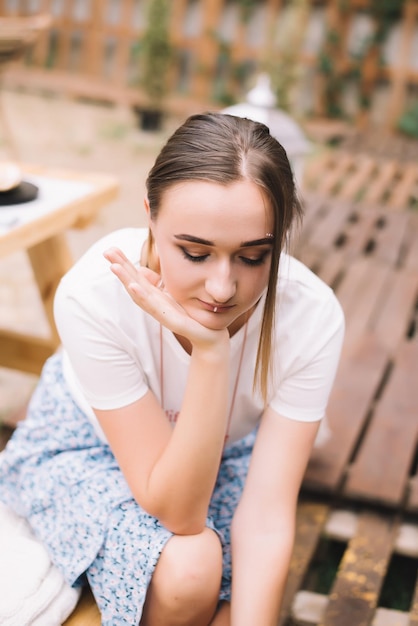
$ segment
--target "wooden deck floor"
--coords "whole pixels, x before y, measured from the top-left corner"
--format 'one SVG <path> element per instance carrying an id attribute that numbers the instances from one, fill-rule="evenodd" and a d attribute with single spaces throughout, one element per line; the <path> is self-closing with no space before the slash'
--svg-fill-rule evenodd
<path id="1" fill-rule="evenodd" d="M 304 480 L 299 510 L 297 539 L 281 624 L 336 626 L 418 626 L 418 620 L 418 349 L 418 162 L 403 163 L 340 151 L 329 151 L 313 163 L 307 173 L 304 195 L 306 216 L 303 227 L 296 240 L 293 253 L 333 287 L 344 309 L 347 327 L 342 357 L 328 409 L 332 433 L 328 443 L 313 452 Z M 306 589 L 310 570 L 324 539 L 339 542 L 341 553 L 339 566 L 326 595 Z M 400 561 L 407 570 L 394 572 L 402 581 L 402 590 L 393 604 L 403 609 L 390 609 L 382 603 L 385 583 Z"/>
<path id="2" fill-rule="evenodd" d="M 298 511 L 296 543 L 279 626 L 418 626 L 418 374 L 418 164 L 373 158 L 340 151 L 324 152 L 308 169 L 303 196 L 306 214 L 302 230 L 297 236 L 292 252 L 334 288 L 346 314 L 347 330 L 341 363 L 329 404 L 328 415 L 332 433 L 328 442 L 313 453 L 304 481 Z M 91 596 L 86 591 L 77 610 L 66 622 L 66 626 L 99 626 L 100 618 Z M 340 555 L 327 588 L 313 584 L 318 563 L 328 565 L 330 548 Z M 385 605 L 383 592 L 390 576 L 401 579 L 401 590 L 394 607 Z"/>

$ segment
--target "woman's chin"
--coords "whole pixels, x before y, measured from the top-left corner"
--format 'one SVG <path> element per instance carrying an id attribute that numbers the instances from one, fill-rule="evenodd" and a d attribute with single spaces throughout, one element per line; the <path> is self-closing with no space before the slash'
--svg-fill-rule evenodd
<path id="1" fill-rule="evenodd" d="M 224 313 L 203 310 L 189 309 L 191 310 L 186 310 L 189 316 L 196 321 L 206 327 L 212 330 L 221 330 L 227 328 L 236 318 L 236 316 L 226 312 Z"/>

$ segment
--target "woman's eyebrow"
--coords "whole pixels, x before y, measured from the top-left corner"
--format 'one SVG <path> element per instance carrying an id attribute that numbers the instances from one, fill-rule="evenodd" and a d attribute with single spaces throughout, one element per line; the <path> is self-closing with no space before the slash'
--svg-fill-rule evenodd
<path id="1" fill-rule="evenodd" d="M 275 239 L 270 236 L 259 239 L 240 243 L 240 247 L 249 247 L 263 245 L 269 244 L 273 244 L 274 240 Z"/>
<path id="2" fill-rule="evenodd" d="M 177 239 L 188 241 L 192 243 L 196 243 L 209 246 L 215 246 L 214 242 L 197 237 L 192 235 L 184 234 L 177 234 L 179 235 L 174 235 L 174 238 Z"/>
<path id="3" fill-rule="evenodd" d="M 174 238 L 204 245 L 209 246 L 215 246 L 214 242 L 197 237 L 192 235 L 184 234 L 174 235 Z M 240 243 L 240 247 L 250 247 L 269 244 L 272 244 L 274 240 L 271 236 Z"/>

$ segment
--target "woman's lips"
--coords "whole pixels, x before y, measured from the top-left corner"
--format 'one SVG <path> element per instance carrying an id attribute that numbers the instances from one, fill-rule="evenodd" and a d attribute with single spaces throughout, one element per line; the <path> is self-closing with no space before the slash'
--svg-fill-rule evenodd
<path id="1" fill-rule="evenodd" d="M 209 311 L 216 314 L 223 313 L 230 311 L 234 306 L 235 305 L 223 305 L 208 303 L 204 301 L 200 301 L 204 308 Z"/>

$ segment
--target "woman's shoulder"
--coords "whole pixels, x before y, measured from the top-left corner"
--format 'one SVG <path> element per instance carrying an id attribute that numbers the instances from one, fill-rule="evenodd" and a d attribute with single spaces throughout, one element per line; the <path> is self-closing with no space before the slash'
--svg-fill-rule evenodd
<path id="1" fill-rule="evenodd" d="M 279 319 L 283 320 L 288 318 L 294 322 L 298 319 L 304 320 L 304 325 L 309 324 L 309 319 L 315 326 L 321 318 L 327 324 L 332 317 L 338 325 L 344 325 L 344 316 L 339 302 L 332 288 L 299 260 L 287 254 L 281 256 L 277 294 L 278 294 Z"/>
<path id="2" fill-rule="evenodd" d="M 70 288 L 72 284 L 77 285 L 78 291 L 82 290 L 84 286 L 88 289 L 113 276 L 109 269 L 109 263 L 103 255 L 106 250 L 112 247 L 119 247 L 124 253 L 134 264 L 139 263 L 142 247 L 147 237 L 148 229 L 142 228 L 123 228 L 107 234 L 92 244 L 82 256 L 76 261 L 72 267 L 63 278 L 60 285 L 61 289 Z"/>

